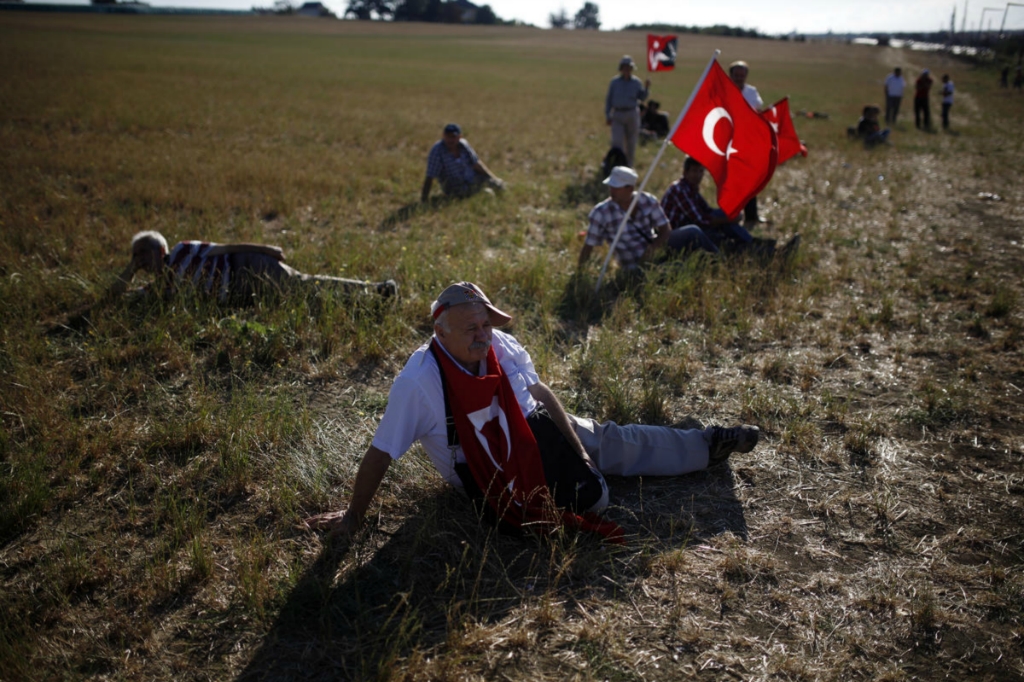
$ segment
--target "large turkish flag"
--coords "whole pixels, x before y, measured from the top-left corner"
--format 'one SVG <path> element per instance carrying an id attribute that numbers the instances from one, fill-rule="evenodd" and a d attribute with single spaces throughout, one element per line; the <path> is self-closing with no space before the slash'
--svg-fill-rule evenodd
<path id="1" fill-rule="evenodd" d="M 735 218 L 748 201 L 759 193 L 771 178 L 777 164 L 778 152 L 776 136 L 770 124 L 747 103 L 742 94 L 715 60 L 692 100 L 690 107 L 669 139 L 677 148 L 699 161 L 716 181 L 718 206 L 731 218 Z"/>

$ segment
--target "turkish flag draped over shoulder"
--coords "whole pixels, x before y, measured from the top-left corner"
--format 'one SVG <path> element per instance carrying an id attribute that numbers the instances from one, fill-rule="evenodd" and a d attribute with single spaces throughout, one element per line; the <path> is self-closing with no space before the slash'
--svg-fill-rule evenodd
<path id="1" fill-rule="evenodd" d="M 807 149 L 800 140 L 795 130 L 789 108 L 787 96 L 762 112 L 762 116 L 766 119 L 777 135 L 778 147 L 778 158 L 777 165 L 780 165 L 798 154 L 806 157 L 808 153 Z"/>
<path id="2" fill-rule="evenodd" d="M 731 218 L 735 218 L 750 199 L 758 194 L 769 182 L 777 164 L 778 150 L 775 132 L 766 120 L 747 103 L 742 94 L 715 60 L 692 100 L 690 107 L 669 139 L 679 149 L 694 158 L 704 166 L 716 182 L 718 206 Z"/>
<path id="3" fill-rule="evenodd" d="M 661 35 L 647 34 L 647 67 L 650 72 L 674 70 L 678 41 L 676 35 Z"/>

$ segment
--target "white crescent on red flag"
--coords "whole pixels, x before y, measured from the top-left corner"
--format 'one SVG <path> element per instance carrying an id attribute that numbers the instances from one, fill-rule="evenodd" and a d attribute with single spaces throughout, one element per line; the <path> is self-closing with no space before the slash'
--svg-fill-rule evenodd
<path id="1" fill-rule="evenodd" d="M 762 112 L 762 116 L 766 119 L 776 133 L 778 141 L 778 166 L 798 154 L 806 157 L 808 153 L 807 149 L 800 140 L 793 124 L 787 96 Z"/>
<path id="2" fill-rule="evenodd" d="M 667 35 L 663 36 L 647 34 L 647 67 L 650 72 L 674 70 L 678 41 L 676 35 Z"/>
<path id="3" fill-rule="evenodd" d="M 731 218 L 735 218 L 748 201 L 762 190 L 771 178 L 777 165 L 778 151 L 776 135 L 770 124 L 746 102 L 742 94 L 715 60 L 693 97 L 689 108 L 669 140 L 679 149 L 694 158 L 704 166 L 716 182 L 718 206 Z"/>

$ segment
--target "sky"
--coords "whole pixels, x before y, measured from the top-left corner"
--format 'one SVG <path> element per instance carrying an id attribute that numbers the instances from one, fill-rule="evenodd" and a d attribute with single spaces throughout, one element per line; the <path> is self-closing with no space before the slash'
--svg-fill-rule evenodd
<path id="1" fill-rule="evenodd" d="M 662 23 L 707 26 L 718 24 L 754 29 L 766 34 L 807 33 L 853 33 L 935 31 L 948 29 L 955 4 L 956 8 L 956 30 L 960 30 L 963 23 L 965 0 L 940 0 L 592 0 L 598 5 L 602 29 L 617 29 L 629 24 Z M 549 15 L 563 8 L 571 18 L 583 5 L 583 0 L 474 0 L 479 4 L 489 4 L 501 19 L 517 19 L 546 29 Z M 984 29 L 999 30 L 1007 2 L 994 0 L 967 0 L 967 29 L 977 31 L 981 22 Z M 246 10 L 254 6 L 271 6 L 274 0 L 148 0 L 150 5 L 157 6 L 239 9 Z M 1024 7 L 1011 4 L 1006 23 L 1006 29 L 1024 29 Z M 348 5 L 348 0 L 321 0 L 340 17 Z M 88 0 L 47 0 L 72 4 L 88 4 Z M 1000 11 L 984 11 L 986 6 Z M 292 0 L 297 6 L 302 0 Z"/>

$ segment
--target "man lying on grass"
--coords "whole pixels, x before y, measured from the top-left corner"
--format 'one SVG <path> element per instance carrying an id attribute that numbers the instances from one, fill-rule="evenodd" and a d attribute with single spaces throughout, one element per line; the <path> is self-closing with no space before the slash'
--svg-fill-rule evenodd
<path id="1" fill-rule="evenodd" d="M 401 457 L 418 440 L 443 478 L 476 500 L 485 500 L 491 516 L 514 528 L 529 526 L 543 530 L 563 524 L 613 535 L 621 530 L 595 516 L 608 506 L 608 489 L 603 475 L 681 475 L 723 462 L 731 452 L 751 452 L 760 437 L 758 427 L 744 425 L 732 428 L 682 429 L 661 426 L 604 424 L 567 414 L 559 400 L 536 374 L 530 355 L 512 335 L 495 329 L 511 321 L 511 317 L 494 306 L 477 285 L 466 282 L 449 285 L 432 304 L 434 337 L 414 352 L 392 385 L 386 410 L 356 475 L 348 509 L 314 516 L 305 521 L 310 528 L 330 531 L 331 536 L 347 536 L 357 530 L 392 460 Z"/>
<path id="2" fill-rule="evenodd" d="M 188 283 L 208 293 L 215 291 L 221 301 L 247 299 L 259 290 L 261 284 L 271 284 L 279 287 L 295 282 L 338 290 L 345 293 L 376 292 L 386 297 L 397 294 L 397 284 L 392 280 L 377 283 L 336 277 L 301 273 L 284 263 L 284 253 L 279 247 L 245 243 L 235 244 L 218 244 L 196 241 L 179 242 L 169 253 L 166 239 L 157 231 L 143 231 L 133 237 L 131 247 L 131 261 L 110 289 L 110 295 L 121 295 L 126 291 L 136 272 L 142 270 L 164 278 L 169 291 Z"/>

